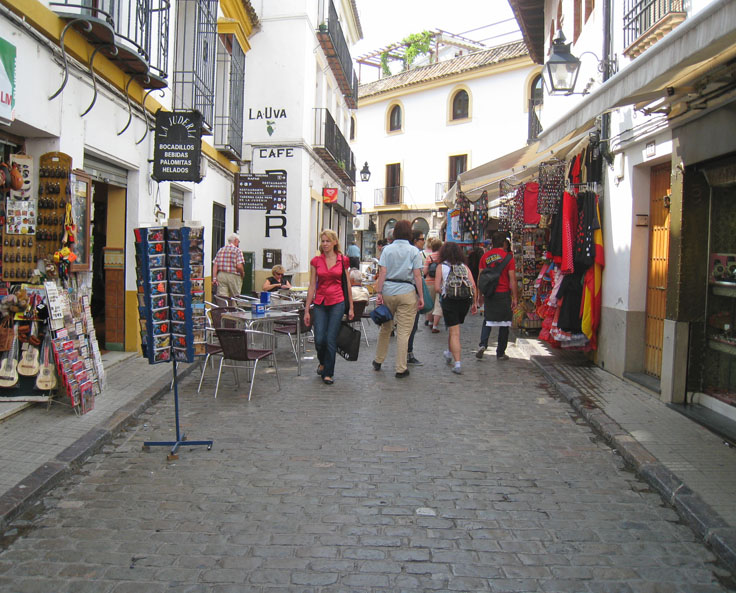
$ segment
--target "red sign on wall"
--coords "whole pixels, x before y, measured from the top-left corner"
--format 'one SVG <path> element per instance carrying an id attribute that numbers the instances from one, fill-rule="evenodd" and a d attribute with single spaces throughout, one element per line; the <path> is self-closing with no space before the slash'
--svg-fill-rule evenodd
<path id="1" fill-rule="evenodd" d="M 333 203 L 337 201 L 338 195 L 338 188 L 323 188 L 323 199 L 324 203 Z"/>

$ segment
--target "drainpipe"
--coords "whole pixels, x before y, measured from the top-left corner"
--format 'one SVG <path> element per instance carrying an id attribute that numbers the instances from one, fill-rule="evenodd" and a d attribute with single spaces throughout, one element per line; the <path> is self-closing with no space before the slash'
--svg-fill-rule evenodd
<path id="1" fill-rule="evenodd" d="M 603 39 L 602 56 L 605 67 L 602 76 L 603 82 L 607 81 L 612 75 L 610 62 L 611 54 L 611 37 L 612 15 L 612 4 L 611 0 L 603 0 L 601 6 L 603 14 Z M 602 115 L 601 122 L 601 153 L 610 165 L 613 160 L 609 151 L 610 123 L 610 113 L 607 112 Z"/>

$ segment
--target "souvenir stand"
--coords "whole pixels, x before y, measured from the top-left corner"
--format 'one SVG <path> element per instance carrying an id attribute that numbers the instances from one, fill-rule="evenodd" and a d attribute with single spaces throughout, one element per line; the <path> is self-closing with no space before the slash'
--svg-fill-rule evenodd
<path id="1" fill-rule="evenodd" d="M 540 163 L 538 180 L 516 185 L 501 181 L 499 215 L 503 229 L 513 232 L 519 284 L 520 305 L 514 313 L 516 326 L 542 328 L 538 336 L 555 347 L 586 350 L 596 350 L 601 304 L 601 279 L 604 262 L 597 193 L 602 171 L 602 156 L 597 144 L 590 143 L 572 151 L 574 156 L 566 162 L 558 160 Z"/>
<path id="2" fill-rule="evenodd" d="M 213 440 L 189 441 L 180 431 L 177 368 L 177 362 L 194 362 L 195 356 L 205 355 L 206 325 L 204 290 L 203 258 L 204 254 L 203 227 L 183 227 L 177 228 L 152 227 L 135 229 L 137 289 L 143 355 L 152 364 L 171 362 L 173 375 L 176 437 L 176 441 L 149 441 L 144 443 L 144 449 L 153 446 L 165 446 L 172 447 L 167 459 L 178 459 L 177 450 L 183 444 L 192 445 L 205 445 L 211 451 Z"/>
<path id="3" fill-rule="evenodd" d="M 37 161 L 25 154 L 10 155 L 9 164 L 0 164 L 0 190 L 4 195 L 2 235 L 0 302 L 0 351 L 0 401 L 66 403 L 79 415 L 93 410 L 95 397 L 105 388 L 105 376 L 90 310 L 91 286 L 90 218 L 91 181 L 82 171 L 74 171 L 71 156 L 58 152 L 43 154 Z"/>

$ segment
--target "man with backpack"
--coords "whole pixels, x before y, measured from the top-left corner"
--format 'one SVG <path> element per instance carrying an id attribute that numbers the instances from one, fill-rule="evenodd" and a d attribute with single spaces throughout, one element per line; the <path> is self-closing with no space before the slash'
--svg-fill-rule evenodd
<path id="1" fill-rule="evenodd" d="M 517 304 L 517 284 L 515 270 L 515 264 L 513 254 L 505 248 L 506 234 L 498 231 L 492 234 L 491 240 L 492 248 L 483 255 L 480 262 L 480 270 L 478 282 L 478 299 L 479 307 L 485 300 L 484 323 L 481 333 L 479 348 L 475 355 L 478 360 L 482 359 L 493 327 L 499 327 L 499 332 L 496 352 L 497 360 L 503 361 L 509 358 L 505 353 L 508 342 L 509 330 L 512 320 L 512 313 Z"/>

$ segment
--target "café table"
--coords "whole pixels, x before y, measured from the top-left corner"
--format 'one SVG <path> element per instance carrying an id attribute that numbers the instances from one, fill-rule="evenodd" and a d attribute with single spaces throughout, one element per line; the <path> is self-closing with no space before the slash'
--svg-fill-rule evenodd
<path id="1" fill-rule="evenodd" d="M 252 311 L 235 311 L 222 314 L 222 319 L 235 322 L 239 326 L 243 326 L 249 329 L 256 325 L 262 325 L 262 330 L 272 334 L 274 322 L 278 320 L 289 320 L 296 319 L 297 335 L 297 342 L 301 337 L 301 331 L 299 320 L 299 312 L 295 310 L 288 311 L 271 309 L 259 314 L 257 314 Z M 297 356 L 297 374 L 301 376 L 301 359 Z M 270 347 L 275 347 L 275 343 L 271 342 Z"/>

